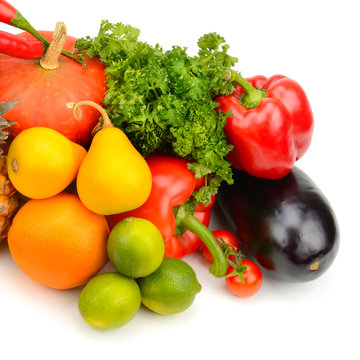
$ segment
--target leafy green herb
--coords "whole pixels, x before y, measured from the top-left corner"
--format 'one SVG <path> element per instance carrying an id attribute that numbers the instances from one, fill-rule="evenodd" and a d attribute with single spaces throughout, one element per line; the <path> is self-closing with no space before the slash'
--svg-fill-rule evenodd
<path id="1" fill-rule="evenodd" d="M 222 181 L 232 183 L 232 172 L 230 164 L 225 157 L 232 148 L 227 142 L 224 127 L 227 118 L 230 114 L 216 113 L 215 108 L 219 105 L 213 101 L 217 95 L 231 93 L 235 87 L 223 79 L 223 72 L 232 68 L 238 60 L 227 53 L 229 47 L 221 36 L 215 33 L 206 34 L 198 40 L 199 51 L 197 56 L 189 56 L 184 48 L 174 45 L 171 50 L 165 51 L 158 45 L 152 46 L 139 40 L 140 30 L 122 23 L 112 24 L 107 21 L 102 21 L 98 35 L 94 38 L 88 37 L 78 40 L 76 45 L 79 54 L 90 57 L 97 56 L 103 61 L 106 67 L 108 90 L 104 100 L 104 104 L 114 125 L 122 129 L 133 144 L 143 156 L 156 152 L 169 152 L 190 160 L 189 167 L 198 179 L 206 175 L 206 185 L 195 194 L 196 203 L 208 203 Z"/>

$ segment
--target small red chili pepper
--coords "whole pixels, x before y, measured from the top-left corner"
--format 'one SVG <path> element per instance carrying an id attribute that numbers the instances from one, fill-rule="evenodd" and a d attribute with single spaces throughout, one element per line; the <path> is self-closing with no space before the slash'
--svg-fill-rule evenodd
<path id="1" fill-rule="evenodd" d="M 220 96 L 216 98 L 220 110 L 225 113 L 230 110 L 232 115 L 228 118 L 224 128 L 229 141 L 235 147 L 229 154 L 229 160 L 236 169 L 244 170 L 254 176 L 263 178 L 276 179 L 283 177 L 289 173 L 293 167 L 296 160 L 303 156 L 311 142 L 314 127 L 312 110 L 305 93 L 301 86 L 293 80 L 281 75 L 274 75 L 268 79 L 263 76 L 256 76 L 247 80 L 234 72 L 230 72 L 229 81 L 234 81 L 239 84 L 234 93 L 228 96 Z"/>
<path id="2" fill-rule="evenodd" d="M 23 30 L 27 31 L 40 41 L 47 46 L 51 43 L 47 40 L 38 33 L 36 29 L 32 27 L 32 26 L 22 14 L 5 0 L 0 0 L 0 22 L 2 22 Z"/>
<path id="3" fill-rule="evenodd" d="M 7 24 L 10 24 L 11 20 L 15 17 L 17 11 L 16 10 L 14 7 L 5 1 L 4 0 L 0 0 L 0 22 Z"/>
<path id="4" fill-rule="evenodd" d="M 0 30 L 0 53 L 8 55 L 13 57 L 25 59 L 34 59 L 39 58 L 42 56 L 44 49 L 43 44 L 39 40 L 35 39 L 25 39 L 9 33 Z"/>
<path id="5" fill-rule="evenodd" d="M 204 223 L 208 223 L 210 219 L 210 212 L 215 199 L 207 208 L 199 204 L 195 209 L 194 215 L 188 206 L 188 201 L 199 184 L 195 178 L 194 174 L 188 169 L 187 165 L 189 161 L 171 155 L 159 154 L 151 154 L 146 159 L 152 174 L 152 189 L 149 197 L 145 203 L 140 207 L 132 211 L 120 214 L 108 216 L 110 227 L 114 226 L 117 222 L 130 216 L 135 217 L 144 218 L 155 224 L 161 233 L 165 243 L 165 256 L 180 257 L 197 250 L 202 240 L 209 249 L 214 259 L 210 267 L 210 272 L 217 277 L 221 277 L 226 275 L 228 264 L 227 259 L 223 250 L 212 233 Z"/>
<path id="6" fill-rule="evenodd" d="M 0 0 L 0 22 L 7 24 L 20 29 L 24 30 L 34 36 L 39 41 L 43 44 L 43 49 L 42 53 L 47 50 L 50 42 L 41 35 L 28 21 L 22 14 L 5 0 Z M 33 43 L 22 40 L 12 39 L 11 44 L 12 49 L 6 49 L 5 45 L 9 38 L 2 33 L 0 41 L 4 41 L 2 45 L 0 43 L 0 53 L 4 53 L 10 55 L 10 53 L 14 53 L 17 55 L 11 55 L 19 58 L 28 59 L 37 57 L 28 57 L 32 54 L 39 54 L 40 50 L 40 45 L 34 41 Z M 85 66 L 87 65 L 82 60 L 74 56 L 72 52 L 63 49 L 60 53 Z M 35 49 L 31 49 L 31 45 L 34 46 Z M 22 48 L 24 52 L 21 51 Z"/>

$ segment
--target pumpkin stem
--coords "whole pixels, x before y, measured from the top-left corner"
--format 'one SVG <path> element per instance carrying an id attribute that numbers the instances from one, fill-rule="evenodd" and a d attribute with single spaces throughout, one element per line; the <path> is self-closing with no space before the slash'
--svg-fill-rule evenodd
<path id="1" fill-rule="evenodd" d="M 62 22 L 57 22 L 55 30 L 53 34 L 54 39 L 48 48 L 45 54 L 44 58 L 41 59 L 40 62 L 41 67 L 47 70 L 53 70 L 59 68 L 59 57 L 62 51 L 63 46 L 65 42 L 67 30 L 65 24 Z"/>
<path id="2" fill-rule="evenodd" d="M 73 113 L 76 120 L 80 120 L 82 117 L 82 113 L 80 108 L 79 107 L 83 105 L 87 105 L 92 107 L 98 110 L 100 113 L 103 119 L 103 125 L 99 122 L 95 127 L 92 132 L 92 136 L 93 135 L 102 128 L 109 128 L 113 127 L 113 125 L 110 120 L 104 108 L 102 107 L 98 104 L 94 102 L 89 100 L 84 100 L 86 101 L 81 101 L 77 103 L 72 103 L 74 102 L 68 103 L 66 105 L 67 107 L 73 109 Z"/>

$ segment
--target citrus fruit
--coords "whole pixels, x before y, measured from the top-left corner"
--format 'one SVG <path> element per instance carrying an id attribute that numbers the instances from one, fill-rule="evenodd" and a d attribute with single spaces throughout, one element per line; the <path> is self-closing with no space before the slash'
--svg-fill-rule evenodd
<path id="1" fill-rule="evenodd" d="M 95 328 L 104 330 L 117 328 L 124 325 L 132 319 L 140 308 L 141 302 L 141 297 L 139 288 L 135 280 L 114 272 L 100 274 L 93 277 L 82 290 L 79 296 L 78 305 L 81 315 L 88 324 Z"/>
<path id="2" fill-rule="evenodd" d="M 24 130 L 14 139 L 9 148 L 7 162 L 7 169 L 10 180 L 16 189 L 22 194 L 29 198 L 41 199 L 53 196 L 61 192 L 75 179 L 81 164 L 87 152 L 83 147 L 69 140 L 63 135 L 52 129 L 44 127 L 33 127 Z"/>
<path id="3" fill-rule="evenodd" d="M 145 219 L 132 217 L 128 217 L 116 224 L 112 230 L 109 237 L 107 247 L 108 256 L 110 261 L 117 271 L 122 274 L 134 278 L 143 277 L 148 275 L 155 271 L 160 265 L 164 257 L 165 247 L 161 233 L 153 223 Z"/>
<path id="4" fill-rule="evenodd" d="M 196 277 L 194 270 L 187 263 L 180 259 L 169 257 L 165 257 L 157 270 L 148 276 L 137 280 L 140 290 L 142 298 L 142 302 L 148 309 L 161 314 L 172 314 L 181 312 L 190 307 L 194 300 L 196 295 L 200 292 L 201 286 Z"/>
<path id="5" fill-rule="evenodd" d="M 28 201 L 17 213 L 14 218 L 8 234 L 9 249 L 15 262 L 24 273 L 37 282 L 52 288 L 65 289 L 76 287 L 84 284 L 102 268 L 107 260 L 106 244 L 109 233 L 108 225 L 104 216 L 95 214 L 86 208 L 81 202 L 77 195 L 68 193 L 61 193 L 53 197 L 45 199 L 33 199 Z"/>

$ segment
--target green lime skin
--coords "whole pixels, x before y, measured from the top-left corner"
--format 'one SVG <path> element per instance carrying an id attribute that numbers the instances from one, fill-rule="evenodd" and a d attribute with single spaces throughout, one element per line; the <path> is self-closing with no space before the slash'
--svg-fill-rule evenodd
<path id="1" fill-rule="evenodd" d="M 191 306 L 196 296 L 201 290 L 201 285 L 198 281 L 195 273 L 191 266 L 182 260 L 170 257 L 165 257 L 157 270 L 148 276 L 137 279 L 138 284 L 140 288 L 142 298 L 142 302 L 144 306 L 153 311 L 160 314 L 173 314 L 181 312 L 185 310 Z"/>
<path id="2" fill-rule="evenodd" d="M 143 277 L 148 275 L 155 271 L 160 265 L 163 259 L 165 251 L 164 241 L 160 232 L 156 226 L 151 222 L 145 219 L 133 217 L 129 217 L 116 224 L 112 230 L 108 239 L 107 248 L 108 256 L 111 263 L 118 272 L 129 277 L 134 278 Z"/>
<path id="3" fill-rule="evenodd" d="M 141 305 L 141 296 L 139 288 L 135 280 L 114 272 L 110 272 L 94 276 L 86 285 L 82 290 L 79 296 L 78 305 L 80 313 L 85 321 L 91 326 L 97 329 L 106 330 L 118 328 L 129 322 L 135 315 L 138 311 Z"/>

